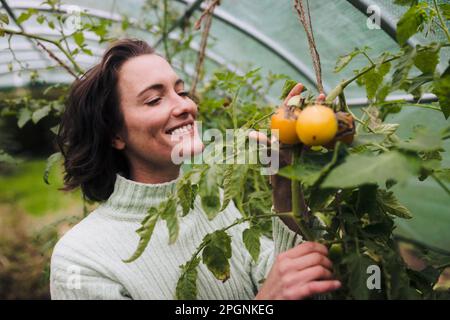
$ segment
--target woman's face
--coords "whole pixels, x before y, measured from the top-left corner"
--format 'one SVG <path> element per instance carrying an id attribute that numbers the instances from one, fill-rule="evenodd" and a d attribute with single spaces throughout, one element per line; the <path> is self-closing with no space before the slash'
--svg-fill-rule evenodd
<path id="1" fill-rule="evenodd" d="M 199 136 L 194 121 L 197 115 L 197 105 L 188 97 L 184 84 L 167 61 L 158 55 L 149 54 L 132 58 L 125 62 L 119 70 L 119 76 L 118 87 L 120 99 L 120 106 L 124 121 L 124 127 L 114 140 L 114 147 L 124 151 L 130 163 L 131 171 L 142 170 L 149 168 L 157 170 L 178 167 L 171 158 L 173 147 L 183 144 L 189 144 L 189 150 L 183 149 L 184 153 L 196 154 L 204 148 Z"/>

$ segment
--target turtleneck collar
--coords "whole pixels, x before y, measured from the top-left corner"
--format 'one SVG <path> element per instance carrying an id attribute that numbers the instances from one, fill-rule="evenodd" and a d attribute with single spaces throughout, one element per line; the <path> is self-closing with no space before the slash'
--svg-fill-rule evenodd
<path id="1" fill-rule="evenodd" d="M 141 218 L 146 215 L 149 208 L 157 205 L 168 198 L 169 195 L 175 193 L 176 189 L 176 184 L 183 174 L 181 168 L 178 178 L 168 182 L 154 184 L 137 182 L 126 178 L 120 174 L 117 174 L 113 192 L 111 195 L 102 205 L 114 213 L 117 217 L 133 219 L 134 218 Z"/>

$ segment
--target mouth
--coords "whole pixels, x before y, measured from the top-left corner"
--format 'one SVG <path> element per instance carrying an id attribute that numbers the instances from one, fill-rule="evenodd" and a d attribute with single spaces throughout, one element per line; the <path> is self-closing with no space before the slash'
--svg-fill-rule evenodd
<path id="1" fill-rule="evenodd" d="M 184 135 L 193 132 L 194 128 L 194 121 L 187 121 L 171 128 L 165 132 L 166 134 L 173 135 Z"/>

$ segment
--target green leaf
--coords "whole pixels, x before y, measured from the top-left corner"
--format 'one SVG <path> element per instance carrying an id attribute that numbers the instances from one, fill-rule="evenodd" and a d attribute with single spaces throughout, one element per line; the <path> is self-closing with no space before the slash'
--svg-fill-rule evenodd
<path id="1" fill-rule="evenodd" d="M 416 174 L 419 169 L 418 161 L 414 158 L 406 156 L 397 151 L 390 151 L 377 156 L 358 154 L 351 154 L 346 158 L 344 163 L 335 168 L 324 180 L 322 187 L 339 188 L 347 188 L 354 187 L 366 184 L 377 184 L 383 187 L 388 180 L 395 180 L 400 183 L 406 181 L 412 174 Z"/>
<path id="2" fill-rule="evenodd" d="M 247 176 L 248 166 L 244 165 L 236 164 L 231 165 L 226 165 L 224 173 L 223 187 L 224 191 L 224 197 L 222 205 L 220 211 L 225 210 L 231 200 L 241 194 L 244 187 L 244 183 Z"/>
<path id="3" fill-rule="evenodd" d="M 41 15 L 38 15 L 36 19 L 39 24 L 43 24 L 45 21 L 45 16 Z"/>
<path id="4" fill-rule="evenodd" d="M 32 114 L 30 110 L 26 108 L 22 108 L 19 112 L 18 116 L 18 120 L 17 124 L 19 128 L 22 128 L 31 118 Z"/>
<path id="5" fill-rule="evenodd" d="M 32 120 L 35 124 L 40 121 L 40 120 L 48 115 L 51 110 L 51 107 L 47 105 L 47 106 L 44 107 L 39 109 L 34 112 L 33 112 L 32 116 Z"/>
<path id="6" fill-rule="evenodd" d="M 198 191 L 198 185 L 191 182 L 189 173 L 185 177 L 178 182 L 177 187 L 178 202 L 182 209 L 182 216 L 187 215 L 194 206 L 195 199 L 197 195 Z"/>
<path id="7" fill-rule="evenodd" d="M 178 237 L 179 231 L 179 223 L 178 221 L 176 201 L 174 197 L 170 197 L 167 201 L 163 202 L 163 205 L 159 209 L 161 218 L 166 221 L 167 226 L 169 234 L 169 244 L 173 244 Z"/>
<path id="8" fill-rule="evenodd" d="M 366 256 L 354 253 L 351 253 L 344 258 L 343 261 L 347 268 L 348 280 L 348 284 L 349 290 L 354 299 L 361 300 L 365 300 L 369 299 L 370 295 L 370 291 L 367 286 L 367 278 L 368 280 L 367 268 L 371 265 L 375 263 Z"/>
<path id="9" fill-rule="evenodd" d="M 83 52 L 88 55 L 91 56 L 93 56 L 93 53 L 90 49 L 82 48 L 82 52 Z"/>
<path id="10" fill-rule="evenodd" d="M 435 69 L 439 62 L 439 55 L 440 45 L 435 43 L 425 47 L 417 45 L 416 50 L 417 48 L 417 53 L 414 59 L 414 63 L 416 67 L 424 73 L 434 73 Z"/>
<path id="11" fill-rule="evenodd" d="M 219 187 L 217 183 L 217 166 L 211 166 L 203 175 L 199 187 L 199 194 L 201 198 L 201 204 L 203 209 L 207 215 L 208 219 L 210 220 L 214 219 L 216 215 L 220 212 L 221 204 L 219 193 Z"/>
<path id="12" fill-rule="evenodd" d="M 37 13 L 37 10 L 35 9 L 29 9 L 26 11 L 22 12 L 18 18 L 17 19 L 17 23 L 20 24 L 28 20 L 32 15 Z"/>
<path id="13" fill-rule="evenodd" d="M 440 77 L 438 80 L 434 81 L 433 86 L 434 87 L 433 92 L 438 98 L 441 109 L 446 119 L 450 116 L 450 67 L 448 67 Z"/>
<path id="14" fill-rule="evenodd" d="M 287 80 L 286 80 L 282 89 L 282 92 L 280 98 L 282 100 L 286 98 L 291 90 L 292 90 L 297 83 L 296 81 L 289 79 Z"/>
<path id="15" fill-rule="evenodd" d="M 136 231 L 140 238 L 138 246 L 133 255 L 129 258 L 122 262 L 129 263 L 139 258 L 144 251 L 148 244 L 150 240 L 153 233 L 154 228 L 157 222 L 160 215 L 159 209 L 155 207 L 151 207 L 148 211 L 148 213 L 141 223 L 141 227 L 138 229 Z"/>
<path id="16" fill-rule="evenodd" d="M 412 151 L 421 152 L 429 152 L 438 150 L 442 148 L 442 142 L 440 134 L 434 134 L 430 131 L 419 128 L 415 130 L 414 138 L 405 141 L 401 140 L 395 144 L 396 146 L 401 149 Z"/>
<path id="17" fill-rule="evenodd" d="M 423 24 L 427 19 L 427 15 L 426 10 L 428 6 L 426 3 L 421 3 L 411 7 L 400 19 L 397 24 L 397 40 L 402 47 L 411 36 L 415 34 L 423 28 Z"/>
<path id="18" fill-rule="evenodd" d="M 372 69 L 366 73 L 360 78 L 360 82 L 365 84 L 368 99 L 374 99 L 377 92 L 379 88 L 383 81 L 385 75 L 389 72 L 391 65 L 390 63 L 383 63 Z"/>
<path id="19" fill-rule="evenodd" d="M 396 90 L 402 86 L 407 79 L 409 72 L 414 64 L 414 58 L 416 55 L 416 49 L 411 47 L 407 47 L 403 49 L 403 55 L 398 59 L 397 63 L 394 68 L 394 72 L 392 76 L 391 91 Z"/>
<path id="20" fill-rule="evenodd" d="M 200 262 L 200 257 L 197 257 L 190 261 L 180 267 L 182 274 L 177 283 L 176 290 L 176 300 L 193 300 L 197 299 L 197 284 L 196 286 L 197 278 L 197 267 Z"/>
<path id="21" fill-rule="evenodd" d="M 399 203 L 398 199 L 397 199 L 392 191 L 387 191 L 382 189 L 378 189 L 377 194 L 377 202 L 383 211 L 387 213 L 401 218 L 408 219 L 412 218 L 410 211 L 405 207 Z"/>
<path id="22" fill-rule="evenodd" d="M 342 143 L 337 143 L 334 150 L 335 151 L 326 153 L 326 154 L 314 152 L 304 154 L 298 164 L 290 165 L 286 166 L 279 170 L 278 175 L 294 180 L 300 181 L 307 186 L 312 186 L 325 176 L 337 162 L 339 153 L 345 153 Z"/>
<path id="23" fill-rule="evenodd" d="M 49 156 L 46 162 L 46 166 L 44 172 L 43 179 L 46 184 L 50 184 L 48 179 L 50 172 L 51 168 L 62 159 L 62 155 L 61 152 L 56 152 Z"/>
<path id="24" fill-rule="evenodd" d="M 335 66 L 334 71 L 335 73 L 339 72 L 347 66 L 353 59 L 354 58 L 360 54 L 361 54 L 370 49 L 370 48 L 366 46 L 362 48 L 356 48 L 351 52 L 345 55 L 343 55 L 339 56 Z"/>
<path id="25" fill-rule="evenodd" d="M 9 18 L 7 14 L 1 13 L 0 14 L 0 22 L 1 22 L 0 24 L 3 23 L 7 25 L 8 23 L 9 25 Z"/>
<path id="26" fill-rule="evenodd" d="M 73 36 L 75 42 L 79 47 L 83 47 L 84 42 L 85 40 L 84 35 L 82 31 L 81 31 L 74 33 Z"/>
<path id="27" fill-rule="evenodd" d="M 202 260 L 203 262 L 218 280 L 224 282 L 229 279 L 230 275 L 230 267 L 229 260 L 232 255 L 231 242 L 231 238 L 224 230 L 219 230 L 205 236 L 205 241 L 207 241 L 207 244 L 203 250 L 202 255 Z"/>
<path id="28" fill-rule="evenodd" d="M 261 234 L 258 228 L 256 228 L 252 227 L 245 230 L 244 230 L 242 235 L 243 237 L 243 241 L 249 253 L 255 262 L 257 262 L 260 252 L 260 238 Z"/>
<path id="29" fill-rule="evenodd" d="M 441 3 L 443 4 L 439 4 L 439 7 L 442 12 L 442 13 L 445 18 L 445 19 L 450 20 L 450 3 Z"/>

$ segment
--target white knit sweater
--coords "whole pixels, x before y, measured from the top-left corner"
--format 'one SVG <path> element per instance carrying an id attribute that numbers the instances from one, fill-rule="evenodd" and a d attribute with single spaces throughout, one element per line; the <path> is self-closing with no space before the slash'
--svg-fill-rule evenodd
<path id="1" fill-rule="evenodd" d="M 232 202 L 210 222 L 202 209 L 198 197 L 190 214 L 180 218 L 180 228 L 178 240 L 172 245 L 168 244 L 168 233 L 165 221 L 158 220 L 148 246 L 140 258 L 130 263 L 122 262 L 133 254 L 140 239 L 134 230 L 139 228 L 148 208 L 157 204 L 166 199 L 168 194 L 175 191 L 176 180 L 160 184 L 145 184 L 132 181 L 118 175 L 111 197 L 64 235 L 55 246 L 51 261 L 51 270 L 50 285 L 52 299 L 175 299 L 175 289 L 180 273 L 180 266 L 188 261 L 206 234 L 229 225 L 236 219 L 242 216 Z M 242 241 L 242 231 L 248 227 L 248 223 L 239 224 L 226 231 L 232 236 L 232 257 L 230 261 L 231 277 L 223 283 L 215 278 L 203 263 L 198 266 L 197 299 L 253 299 L 262 285 L 259 281 L 266 278 L 276 255 L 290 248 L 295 235 L 278 217 L 273 217 L 273 241 L 266 237 L 262 236 L 260 256 L 256 264 L 251 258 Z M 294 243 L 299 244 L 303 240 L 298 235 Z"/>

